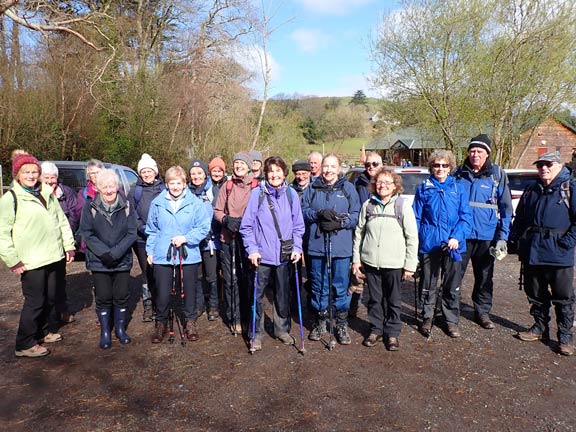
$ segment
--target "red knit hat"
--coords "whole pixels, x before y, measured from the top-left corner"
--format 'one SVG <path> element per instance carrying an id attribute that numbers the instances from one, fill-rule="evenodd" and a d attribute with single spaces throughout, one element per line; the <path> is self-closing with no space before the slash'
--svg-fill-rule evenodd
<path id="1" fill-rule="evenodd" d="M 14 156 L 12 162 L 12 175 L 14 179 L 23 165 L 30 164 L 36 164 L 40 172 L 41 170 L 40 164 L 37 158 L 30 154 L 24 153 L 19 153 Z"/>
<path id="2" fill-rule="evenodd" d="M 226 169 L 226 166 L 224 161 L 220 157 L 216 157 L 212 159 L 209 164 L 208 167 L 209 172 L 211 172 L 213 168 L 217 167 L 221 168 L 225 173 Z"/>

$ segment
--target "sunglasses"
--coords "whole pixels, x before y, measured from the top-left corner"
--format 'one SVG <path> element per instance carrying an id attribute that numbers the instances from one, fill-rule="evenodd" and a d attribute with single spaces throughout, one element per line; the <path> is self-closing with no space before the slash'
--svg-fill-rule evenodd
<path id="1" fill-rule="evenodd" d="M 538 162 L 536 163 L 536 167 L 539 169 L 545 166 L 546 167 L 550 167 L 555 164 L 553 163 L 555 162 L 545 161 L 541 161 L 543 162 Z"/>
<path id="2" fill-rule="evenodd" d="M 449 168 L 450 166 L 449 164 L 435 163 L 431 165 L 433 166 L 431 167 L 436 168 Z"/>
<path id="3" fill-rule="evenodd" d="M 365 163 L 364 164 L 365 168 L 376 167 L 380 166 L 380 163 L 378 162 L 367 162 Z"/>

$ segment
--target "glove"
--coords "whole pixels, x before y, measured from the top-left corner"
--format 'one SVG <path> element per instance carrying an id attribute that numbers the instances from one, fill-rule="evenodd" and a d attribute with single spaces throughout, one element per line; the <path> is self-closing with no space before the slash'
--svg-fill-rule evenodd
<path id="1" fill-rule="evenodd" d="M 498 240 L 496 243 L 495 248 L 501 252 L 502 253 L 508 253 L 507 248 L 507 242 L 504 240 Z"/>
<path id="2" fill-rule="evenodd" d="M 518 253 L 518 242 L 515 240 L 509 240 L 507 243 L 507 253 L 511 255 L 517 255 Z"/>
<path id="3" fill-rule="evenodd" d="M 231 232 L 235 233 L 239 231 L 241 222 L 241 218 L 233 217 L 229 216 L 225 216 L 223 219 L 223 225 Z"/>
<path id="4" fill-rule="evenodd" d="M 101 262 L 108 268 L 110 268 L 114 266 L 115 262 L 115 260 L 112 255 L 108 252 L 105 253 L 100 256 L 100 258 Z"/>
<path id="5" fill-rule="evenodd" d="M 320 210 L 317 212 L 318 220 L 321 221 L 334 221 L 337 219 L 338 215 L 336 211 L 332 209 L 322 209 L 324 210 Z"/>
<path id="6" fill-rule="evenodd" d="M 342 228 L 342 221 L 336 220 L 323 220 L 319 223 L 321 231 L 326 232 L 331 232 L 336 231 Z"/>

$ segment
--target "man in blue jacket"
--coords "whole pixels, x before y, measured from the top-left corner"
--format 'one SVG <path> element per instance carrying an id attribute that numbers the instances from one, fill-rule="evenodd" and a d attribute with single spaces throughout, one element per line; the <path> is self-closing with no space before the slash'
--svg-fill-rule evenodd
<path id="1" fill-rule="evenodd" d="M 574 257 L 576 242 L 576 199 L 575 192 L 576 184 L 571 171 L 563 165 L 559 156 L 555 153 L 545 153 L 535 162 L 540 179 L 533 185 L 526 189 L 518 205 L 510 237 L 511 242 L 517 243 L 519 258 L 522 264 L 525 291 L 531 306 L 530 312 L 534 319 L 534 324 L 527 331 L 519 332 L 517 336 L 524 341 L 534 341 L 548 339 L 550 315 L 550 306 L 554 305 L 557 323 L 557 333 L 560 354 L 569 356 L 574 354 L 573 329 L 575 296 L 573 287 Z"/>
<path id="2" fill-rule="evenodd" d="M 469 192 L 469 203 L 472 210 L 473 220 L 472 229 L 466 240 L 466 252 L 462 254 L 461 277 L 462 281 L 468 264 L 471 259 L 474 275 L 474 286 L 472 294 L 476 322 L 485 329 L 493 329 L 494 325 L 489 316 L 493 302 L 493 275 L 495 258 L 489 253 L 492 247 L 501 254 L 506 254 L 506 244 L 513 212 L 513 208 L 507 175 L 498 165 L 492 163 L 490 159 L 491 141 L 487 135 L 481 134 L 471 139 L 468 149 L 468 157 L 461 166 L 457 168 L 454 175 L 458 180 L 459 185 Z"/>

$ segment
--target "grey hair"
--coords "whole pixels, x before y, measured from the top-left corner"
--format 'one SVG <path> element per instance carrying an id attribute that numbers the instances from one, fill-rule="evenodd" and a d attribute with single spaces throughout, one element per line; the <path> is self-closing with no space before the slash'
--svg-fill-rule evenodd
<path id="1" fill-rule="evenodd" d="M 111 169 L 104 169 L 98 173 L 95 184 L 98 189 L 110 180 L 112 180 L 114 183 L 117 189 L 118 189 L 119 184 L 119 180 L 117 175 L 115 171 Z"/>
<path id="2" fill-rule="evenodd" d="M 454 154 L 450 150 L 442 149 L 438 149 L 433 151 L 430 155 L 428 159 L 428 163 L 429 173 L 433 174 L 432 166 L 435 162 L 439 160 L 443 160 L 447 161 L 450 166 L 451 173 L 456 167 L 456 160 Z"/>
<path id="3" fill-rule="evenodd" d="M 316 151 L 312 151 L 308 156 L 308 160 L 309 162 L 312 157 L 319 157 L 322 161 L 323 157 L 323 156 L 320 152 Z"/>
<path id="4" fill-rule="evenodd" d="M 89 168 L 96 167 L 100 168 L 101 170 L 105 169 L 105 167 L 103 163 L 100 160 L 96 159 L 91 159 L 87 161 L 86 170 L 86 178 L 89 179 L 89 177 L 88 172 Z"/>
<path id="5" fill-rule="evenodd" d="M 57 176 L 59 175 L 59 171 L 57 166 L 52 162 L 48 161 L 44 161 L 41 165 L 41 172 L 44 174 L 53 174 Z"/>

